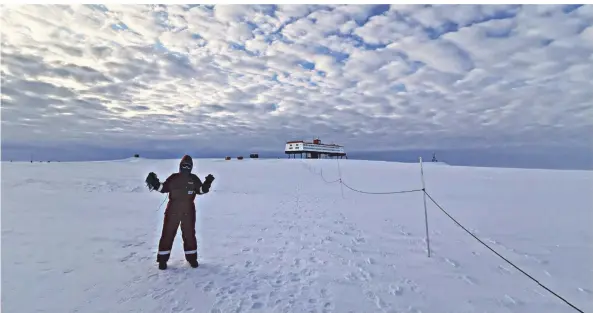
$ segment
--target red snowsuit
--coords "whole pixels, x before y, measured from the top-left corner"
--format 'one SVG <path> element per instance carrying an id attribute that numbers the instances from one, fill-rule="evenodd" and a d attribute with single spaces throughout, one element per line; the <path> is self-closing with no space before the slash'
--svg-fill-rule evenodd
<path id="1" fill-rule="evenodd" d="M 169 258 L 172 246 L 180 223 L 185 253 L 185 257 L 187 261 L 197 260 L 197 243 L 195 235 L 196 210 L 194 200 L 197 194 L 204 194 L 209 191 L 202 189 L 202 182 L 194 173 L 180 173 L 170 175 L 158 190 L 162 193 L 169 193 L 169 200 L 165 212 L 163 226 L 157 257 L 157 262 L 167 262 Z"/>

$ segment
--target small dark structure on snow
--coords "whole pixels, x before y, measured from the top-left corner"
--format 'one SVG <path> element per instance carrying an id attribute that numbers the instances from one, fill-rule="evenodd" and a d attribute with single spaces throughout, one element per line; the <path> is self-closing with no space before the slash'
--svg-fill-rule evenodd
<path id="1" fill-rule="evenodd" d="M 251 155 L 250 153 L 250 158 L 254 159 L 259 158 L 259 155 L 256 153 L 252 153 Z"/>
<path id="2" fill-rule="evenodd" d="M 243 160 L 243 156 L 238 156 L 237 159 L 239 160 Z"/>

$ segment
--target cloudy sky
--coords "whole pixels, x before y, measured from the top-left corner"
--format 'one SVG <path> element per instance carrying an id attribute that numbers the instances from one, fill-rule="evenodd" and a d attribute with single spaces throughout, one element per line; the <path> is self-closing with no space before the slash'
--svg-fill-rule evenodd
<path id="1" fill-rule="evenodd" d="M 512 149 L 529 146 L 550 149 L 585 149 L 590 146 L 593 129 L 593 6 L 505 5 L 476 6 L 466 5 L 335 5 L 193 6 L 70 5 L 64 6 L 9 6 L 1 9 L 2 159 L 32 154 L 66 158 L 82 155 L 83 147 L 100 159 L 117 151 L 139 151 L 166 154 L 271 151 L 283 152 L 285 140 L 319 138 L 344 145 L 349 152 L 425 149 Z"/>

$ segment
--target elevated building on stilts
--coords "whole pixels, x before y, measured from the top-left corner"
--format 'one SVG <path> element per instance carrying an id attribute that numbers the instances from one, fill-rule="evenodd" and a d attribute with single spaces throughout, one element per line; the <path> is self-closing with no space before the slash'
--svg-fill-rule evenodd
<path id="1" fill-rule="evenodd" d="M 312 142 L 307 142 L 302 140 L 294 141 L 290 141 L 286 142 L 285 150 L 285 154 L 290 158 L 296 158 L 297 155 L 300 155 L 300 158 L 314 159 L 329 158 L 348 158 L 344 150 L 344 147 L 336 144 L 323 144 L 319 138 L 315 138 Z"/>

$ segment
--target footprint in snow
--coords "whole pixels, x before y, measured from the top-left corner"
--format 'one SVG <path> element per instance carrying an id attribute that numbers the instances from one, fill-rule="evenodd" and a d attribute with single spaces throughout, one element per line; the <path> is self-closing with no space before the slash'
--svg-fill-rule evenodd
<path id="1" fill-rule="evenodd" d="M 207 292 L 213 291 L 212 290 L 214 286 L 214 283 L 211 281 L 209 281 L 203 288 L 204 291 Z"/>
<path id="2" fill-rule="evenodd" d="M 411 236 L 411 233 L 401 230 L 400 229 L 400 234 L 407 237 Z"/>
<path id="3" fill-rule="evenodd" d="M 120 258 L 120 262 L 125 262 L 129 260 L 129 259 L 133 257 L 138 253 L 134 252 L 129 253 L 127 256 L 126 256 L 121 259 Z"/>
<path id="4" fill-rule="evenodd" d="M 358 238 L 354 238 L 350 241 L 354 244 L 358 244 L 365 243 L 366 241 L 364 237 L 356 237 Z"/>
<path id="5" fill-rule="evenodd" d="M 392 286 L 394 285 L 390 285 L 389 288 L 389 293 L 392 295 L 400 296 L 402 295 L 404 291 L 403 287 L 402 287 L 398 285 Z"/>
<path id="6" fill-rule="evenodd" d="M 446 259 L 444 260 L 452 266 L 456 268 L 460 266 L 459 265 L 456 261 L 454 261 L 448 258 L 444 258 Z"/>
<path id="7" fill-rule="evenodd" d="M 368 299 L 374 302 L 375 302 L 376 305 L 378 309 L 383 309 L 385 306 L 386 305 L 384 301 L 378 295 L 371 291 L 367 291 L 366 290 L 365 295 L 367 298 Z"/>
<path id="8" fill-rule="evenodd" d="M 500 300 L 501 303 L 507 307 L 511 307 L 522 304 L 521 303 L 521 301 L 512 297 L 508 295 L 505 295 L 503 299 Z"/>
<path id="9" fill-rule="evenodd" d="M 579 291 L 584 293 L 591 294 L 593 293 L 591 290 L 585 288 L 579 287 L 578 289 Z"/>
<path id="10" fill-rule="evenodd" d="M 512 271 L 508 268 L 504 266 L 500 265 L 498 265 L 497 268 L 502 272 L 507 273 L 505 274 L 510 274 L 511 272 Z"/>
<path id="11" fill-rule="evenodd" d="M 471 277 L 466 275 L 462 275 L 461 277 L 460 275 L 460 280 L 461 279 L 471 285 L 476 285 L 476 281 L 475 279 Z"/>

